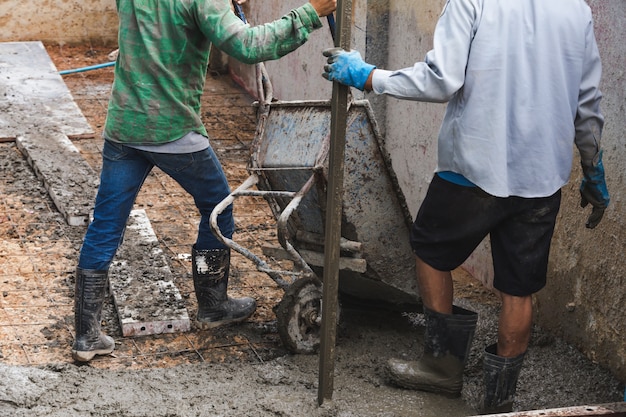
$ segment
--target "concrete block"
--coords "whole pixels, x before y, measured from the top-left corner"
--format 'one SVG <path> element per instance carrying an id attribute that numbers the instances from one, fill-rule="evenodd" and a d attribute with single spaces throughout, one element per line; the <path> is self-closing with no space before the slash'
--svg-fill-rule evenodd
<path id="1" fill-rule="evenodd" d="M 43 181 L 44 185 L 58 210 L 63 214 L 68 224 L 72 226 L 84 226 L 88 224 L 98 186 L 98 176 L 82 157 L 78 150 L 65 134 L 51 130 L 42 129 L 18 135 L 16 139 L 16 145 L 25 156 L 38 177 Z"/>
<path id="2" fill-rule="evenodd" d="M 144 210 L 133 210 L 130 215 L 125 234 L 124 240 L 110 269 L 110 286 L 122 329 L 123 336 L 142 336 L 154 334 L 182 332 L 190 330 L 190 319 L 180 292 L 172 280 L 172 273 Z"/>
<path id="3" fill-rule="evenodd" d="M 0 141 L 14 140 L 17 136 L 34 130 L 55 129 L 71 138 L 95 137 L 95 133 L 74 101 L 72 96 L 41 42 L 6 42 L 0 44 L 0 109 Z"/>

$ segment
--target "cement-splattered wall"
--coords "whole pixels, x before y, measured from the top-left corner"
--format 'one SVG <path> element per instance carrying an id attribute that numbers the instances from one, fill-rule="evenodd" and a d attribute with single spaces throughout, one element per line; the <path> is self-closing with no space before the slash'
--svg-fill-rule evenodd
<path id="1" fill-rule="evenodd" d="M 594 14 L 595 30 L 603 63 L 603 77 L 601 87 L 604 94 L 602 105 L 606 125 L 603 134 L 604 162 L 611 199 L 611 205 L 600 225 L 593 231 L 586 229 L 583 224 L 588 211 L 583 211 L 579 206 L 578 186 L 582 177 L 577 161 L 569 184 L 564 189 L 561 214 L 553 243 L 548 287 L 537 296 L 537 307 L 540 322 L 579 347 L 590 358 L 610 368 L 622 381 L 626 380 L 626 264 L 625 248 L 626 232 L 625 206 L 626 188 L 624 173 L 626 165 L 626 43 L 626 2 L 622 0 L 588 0 Z"/>
<path id="2" fill-rule="evenodd" d="M 117 40 L 117 15 L 114 0 L 1 0 L 0 5 L 0 41 L 39 41 L 62 44 L 82 43 L 86 41 L 90 41 L 96 44 L 114 44 Z"/>

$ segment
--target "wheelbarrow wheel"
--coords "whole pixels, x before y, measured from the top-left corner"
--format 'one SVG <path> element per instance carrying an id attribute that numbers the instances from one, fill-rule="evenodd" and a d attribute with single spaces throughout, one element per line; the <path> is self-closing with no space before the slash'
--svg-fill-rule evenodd
<path id="1" fill-rule="evenodd" d="M 321 281 L 314 278 L 302 278 L 297 280 L 286 289 L 284 297 L 275 309 L 278 331 L 281 339 L 286 348 L 291 352 L 308 354 L 315 353 L 319 348 L 321 335 L 322 297 Z"/>

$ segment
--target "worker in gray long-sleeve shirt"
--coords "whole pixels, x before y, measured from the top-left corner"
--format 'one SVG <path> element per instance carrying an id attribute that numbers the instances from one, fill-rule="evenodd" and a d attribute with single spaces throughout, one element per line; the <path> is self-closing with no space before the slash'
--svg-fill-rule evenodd
<path id="1" fill-rule="evenodd" d="M 323 76 L 332 81 L 400 99 L 448 103 L 438 140 L 438 162 L 435 174 L 411 230 L 411 242 L 416 258 L 419 288 L 424 307 L 426 330 L 424 354 L 419 361 L 390 360 L 387 368 L 391 380 L 401 386 L 456 396 L 461 393 L 464 367 L 476 325 L 477 315 L 453 305 L 453 284 L 450 271 L 461 265 L 485 236 L 490 236 L 494 266 L 494 287 L 500 291 L 502 301 L 497 342 L 485 349 L 484 366 L 485 393 L 481 412 L 511 411 L 518 377 L 531 334 L 533 294 L 545 286 L 550 244 L 560 203 L 560 188 L 569 181 L 575 144 L 580 154 L 584 180 L 580 186 L 581 206 L 593 205 L 586 227 L 597 227 L 609 202 L 599 141 L 604 121 L 599 107 L 601 64 L 593 28 L 591 10 L 583 0 L 448 0 L 436 25 L 433 48 L 422 61 L 399 71 L 382 70 L 364 62 L 358 52 L 333 48 L 323 52 L 328 59 Z"/>

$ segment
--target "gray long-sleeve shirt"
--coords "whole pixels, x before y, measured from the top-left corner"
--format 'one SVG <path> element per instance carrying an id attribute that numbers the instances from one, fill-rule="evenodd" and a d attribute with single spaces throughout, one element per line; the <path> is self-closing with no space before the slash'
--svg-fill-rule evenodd
<path id="1" fill-rule="evenodd" d="M 398 71 L 375 70 L 372 82 L 374 92 L 404 99 L 435 102 L 449 101 L 439 135 L 437 171 L 451 171 L 461 174 L 488 193 L 499 197 L 516 196 L 531 198 L 551 195 L 568 181 L 572 166 L 574 142 L 579 150 L 583 164 L 590 165 L 599 150 L 603 119 L 599 106 L 602 95 L 598 88 L 601 74 L 601 62 L 594 34 L 591 10 L 583 0 L 448 0 L 435 29 L 433 49 L 428 52 L 424 61 Z"/>

